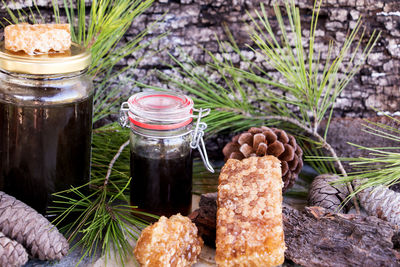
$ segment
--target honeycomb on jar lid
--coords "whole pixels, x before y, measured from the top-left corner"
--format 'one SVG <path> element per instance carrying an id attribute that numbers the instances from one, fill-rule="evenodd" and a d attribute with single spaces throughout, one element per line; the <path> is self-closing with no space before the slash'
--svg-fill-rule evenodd
<path id="1" fill-rule="evenodd" d="M 201 250 L 203 243 L 201 237 L 199 237 L 196 225 L 187 217 L 178 214 L 167 218 L 163 215 L 157 222 L 143 230 L 134 250 L 134 254 L 141 266 L 152 266 L 165 267 L 169 266 L 186 267 L 192 266 L 196 262 Z"/>
<path id="2" fill-rule="evenodd" d="M 71 46 L 70 24 L 36 24 L 32 25 L 28 24 L 7 25 L 4 30 L 4 41 L 5 49 L 14 52 L 23 51 L 29 55 L 40 54 L 52 52 L 61 52 L 69 50 Z"/>

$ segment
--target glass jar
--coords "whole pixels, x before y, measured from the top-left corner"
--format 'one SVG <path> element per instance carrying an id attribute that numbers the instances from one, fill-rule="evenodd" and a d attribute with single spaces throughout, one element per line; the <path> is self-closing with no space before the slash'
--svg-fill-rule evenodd
<path id="1" fill-rule="evenodd" d="M 68 53 L 56 53 L 31 56 L 24 53 L 15 53 L 4 50 L 4 44 L 0 44 L 0 189 L 24 202 L 43 214 L 51 203 L 51 194 L 55 192 L 84 184 L 89 181 L 90 171 L 93 95 L 93 84 L 87 73 L 87 69 L 90 63 L 90 54 L 75 44 Z"/>
<path id="2" fill-rule="evenodd" d="M 125 126 L 129 124 L 130 130 L 130 148 L 131 154 L 130 167 L 132 179 L 130 189 L 130 195 L 131 205 L 138 206 L 139 210 L 159 215 L 170 216 L 177 213 L 188 215 L 191 209 L 192 197 L 192 148 L 197 148 L 193 127 L 193 101 L 187 96 L 163 92 L 143 92 L 131 96 L 128 101 L 123 104 L 121 110 L 121 124 Z M 201 128 L 196 127 L 198 134 L 204 130 L 204 122 Z M 208 168 L 212 170 L 207 160 Z"/>

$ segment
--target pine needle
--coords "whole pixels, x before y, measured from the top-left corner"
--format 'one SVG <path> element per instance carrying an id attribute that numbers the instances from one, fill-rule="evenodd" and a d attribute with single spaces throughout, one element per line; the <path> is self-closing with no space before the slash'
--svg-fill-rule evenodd
<path id="1" fill-rule="evenodd" d="M 124 144 L 128 139 L 129 131 L 121 130 L 119 125 L 113 124 L 94 130 L 93 139 L 92 164 L 92 176 L 89 184 L 59 192 L 54 194 L 56 206 L 52 208 L 51 212 L 59 215 L 54 222 L 61 225 L 64 220 L 74 215 L 79 218 L 61 228 L 68 237 L 69 242 L 76 241 L 71 249 L 82 248 L 82 260 L 84 256 L 92 257 L 96 255 L 97 249 L 99 246 L 102 252 L 108 257 L 112 250 L 116 251 L 122 263 L 128 254 L 133 251 L 129 242 L 130 238 L 137 239 L 140 234 L 140 228 L 147 226 L 147 222 L 136 215 L 145 215 L 158 220 L 158 216 L 136 211 L 137 207 L 128 205 L 129 201 L 129 186 L 130 182 L 129 159 L 129 151 Z M 110 180 L 105 180 L 105 176 Z"/>
<path id="2" fill-rule="evenodd" d="M 170 66 L 179 76 L 160 74 L 170 85 L 195 96 L 195 102 L 199 107 L 210 108 L 213 114 L 205 119 L 209 126 L 210 131 L 217 132 L 229 129 L 237 131 L 259 125 L 270 125 L 282 121 L 292 125 L 288 130 L 299 139 L 307 137 L 311 148 L 304 151 L 313 155 L 322 148 L 334 158 L 339 172 L 346 176 L 346 171 L 332 146 L 327 141 L 328 129 L 337 98 L 364 63 L 378 40 L 380 33 L 373 32 L 366 45 L 362 48 L 365 31 L 361 31 L 361 20 L 358 21 L 355 27 L 348 35 L 341 47 L 338 56 L 334 57 L 335 45 L 330 43 L 327 57 L 322 73 L 319 69 L 322 51 L 315 51 L 315 34 L 322 0 L 315 0 L 310 32 L 308 53 L 303 45 L 301 18 L 300 13 L 293 0 L 286 0 L 283 6 L 287 17 L 283 17 L 280 6 L 275 1 L 274 8 L 278 29 L 271 27 L 269 15 L 264 5 L 260 5 L 261 11 L 248 12 L 251 21 L 248 32 L 254 44 L 246 46 L 256 57 L 265 60 L 261 64 L 246 58 L 245 54 L 241 51 L 229 32 L 229 42 L 219 42 L 221 52 L 231 50 L 249 67 L 245 69 L 236 67 L 230 58 L 218 56 L 209 51 L 205 50 L 211 59 L 204 70 L 200 70 L 193 60 L 186 65 L 170 54 L 175 66 Z M 311 157 L 307 159 L 316 162 L 311 164 L 320 171 L 336 171 L 332 164 L 328 164 L 319 157 Z M 280 73 L 280 77 L 272 77 L 263 66 L 270 66 Z M 320 124 L 325 117 L 329 120 L 326 127 L 320 135 Z M 345 61 L 348 65 L 343 73 L 339 74 Z M 352 184 L 347 183 L 349 191 L 353 192 Z M 355 208 L 359 211 L 358 202 L 354 201 Z M 182 58 L 190 58 L 184 54 Z M 360 35 L 358 42 L 354 41 Z M 277 29 L 280 35 L 276 35 Z M 322 155 L 321 151 L 316 155 Z"/>
<path id="3" fill-rule="evenodd" d="M 398 143 L 398 146 L 392 147 L 370 147 L 349 143 L 349 144 L 367 152 L 368 152 L 369 157 L 349 158 L 344 158 L 341 160 L 348 162 L 354 170 L 347 177 L 343 177 L 334 184 L 340 184 L 348 182 L 355 183 L 358 185 L 355 190 L 345 201 L 346 202 L 352 197 L 356 195 L 360 192 L 368 188 L 373 188 L 379 186 L 384 186 L 388 187 L 400 183 L 400 143 L 399 130 L 396 128 L 385 124 L 372 122 L 368 120 L 365 120 L 364 131 L 370 134 L 384 138 Z M 397 118 L 387 115 L 393 122 L 398 122 Z M 328 161 L 332 159 L 326 157 L 322 159 Z"/>
<path id="4" fill-rule="evenodd" d="M 336 157 L 339 172 L 346 173 L 334 150 L 326 141 L 329 126 L 337 98 L 364 63 L 380 35 L 374 32 L 365 45 L 363 41 L 364 33 L 361 29 L 361 19 L 357 22 L 356 27 L 349 33 L 340 49 L 330 42 L 327 58 L 320 72 L 322 51 L 315 51 L 316 32 L 319 13 L 322 1 L 315 0 L 310 31 L 308 53 L 304 45 L 300 13 L 293 0 L 284 1 L 283 8 L 288 17 L 283 17 L 280 6 L 276 2 L 274 8 L 275 16 L 281 36 L 276 34 L 277 30 L 271 26 L 270 17 L 264 5 L 260 4 L 260 11 L 248 12 L 251 23 L 248 27 L 248 33 L 255 44 L 246 46 L 258 58 L 262 58 L 265 62 L 257 63 L 253 60 L 249 60 L 235 42 L 232 34 L 228 31 L 229 42 L 219 42 L 220 51 L 233 51 L 249 68 L 237 68 L 230 58 L 218 56 L 204 49 L 211 59 L 203 70 L 188 56 L 182 52 L 182 58 L 189 59 L 189 63 L 183 63 L 170 54 L 175 66 L 170 66 L 177 75 L 166 75 L 160 71 L 160 75 L 172 88 L 177 88 L 194 96 L 196 105 L 203 108 L 209 108 L 213 111 L 205 120 L 209 125 L 208 131 L 215 133 L 226 130 L 241 131 L 257 125 L 275 125 L 280 121 L 289 122 L 280 125 L 302 140 L 310 146 L 305 148 L 305 155 L 322 155 L 326 151 Z M 311 161 L 316 160 L 312 165 L 321 171 L 336 171 L 332 164 L 318 158 L 307 158 Z M 280 73 L 280 77 L 272 77 L 264 67 L 266 64 Z M 323 119 L 329 119 L 326 128 L 320 130 L 320 125 Z M 346 60 L 348 65 L 344 73 L 338 74 Z M 333 52 L 336 48 L 340 53 L 334 58 Z M 354 40 L 361 35 L 357 42 Z"/>

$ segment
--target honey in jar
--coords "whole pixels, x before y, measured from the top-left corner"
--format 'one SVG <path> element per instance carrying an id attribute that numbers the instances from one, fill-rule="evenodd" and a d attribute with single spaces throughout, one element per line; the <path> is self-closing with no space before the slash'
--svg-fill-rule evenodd
<path id="1" fill-rule="evenodd" d="M 137 206 L 139 210 L 158 215 L 170 216 L 179 213 L 186 216 L 190 213 L 192 202 L 192 149 L 197 148 L 196 135 L 198 128 L 193 126 L 193 101 L 188 96 L 164 92 L 150 92 L 137 93 L 123 104 L 122 113 L 122 124 L 129 120 L 130 136 L 130 149 L 131 153 L 130 168 L 132 178 L 130 189 L 130 195 L 131 205 Z"/>
<path id="2" fill-rule="evenodd" d="M 44 215 L 48 207 L 53 205 L 51 195 L 56 192 L 87 183 L 90 175 L 91 138 L 92 130 L 93 91 L 92 81 L 87 74 L 87 69 L 90 63 L 90 54 L 78 45 L 73 44 L 69 52 L 31 55 L 20 52 L 7 51 L 1 42 L 0 47 L 0 190 L 4 191 L 29 205 Z"/>

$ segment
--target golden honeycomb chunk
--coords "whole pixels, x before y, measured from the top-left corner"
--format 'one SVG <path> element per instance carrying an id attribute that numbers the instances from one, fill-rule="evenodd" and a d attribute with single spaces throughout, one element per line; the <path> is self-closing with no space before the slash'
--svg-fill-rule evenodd
<path id="1" fill-rule="evenodd" d="M 219 178 L 216 244 L 216 261 L 218 266 L 275 266 L 283 264 L 285 247 L 282 217 L 282 179 L 280 162 L 276 157 L 270 156 L 252 157 L 241 160 L 229 159 L 222 169 Z"/>
<path id="2" fill-rule="evenodd" d="M 32 25 L 28 24 L 16 24 L 6 26 L 4 32 L 5 48 L 10 51 L 16 52 L 23 51 L 27 54 L 32 55 L 36 53 L 48 53 L 52 51 L 60 52 L 69 50 L 71 45 L 71 37 L 69 24 L 36 24 Z"/>
<path id="3" fill-rule="evenodd" d="M 197 236 L 198 232 L 196 225 L 192 223 L 190 219 L 179 214 L 171 216 L 169 219 L 163 216 L 157 222 L 143 230 L 135 248 L 134 253 L 141 266 L 159 266 L 157 267 L 169 266 L 184 267 L 193 265 L 197 260 L 202 248 L 203 244 L 202 238 Z"/>

